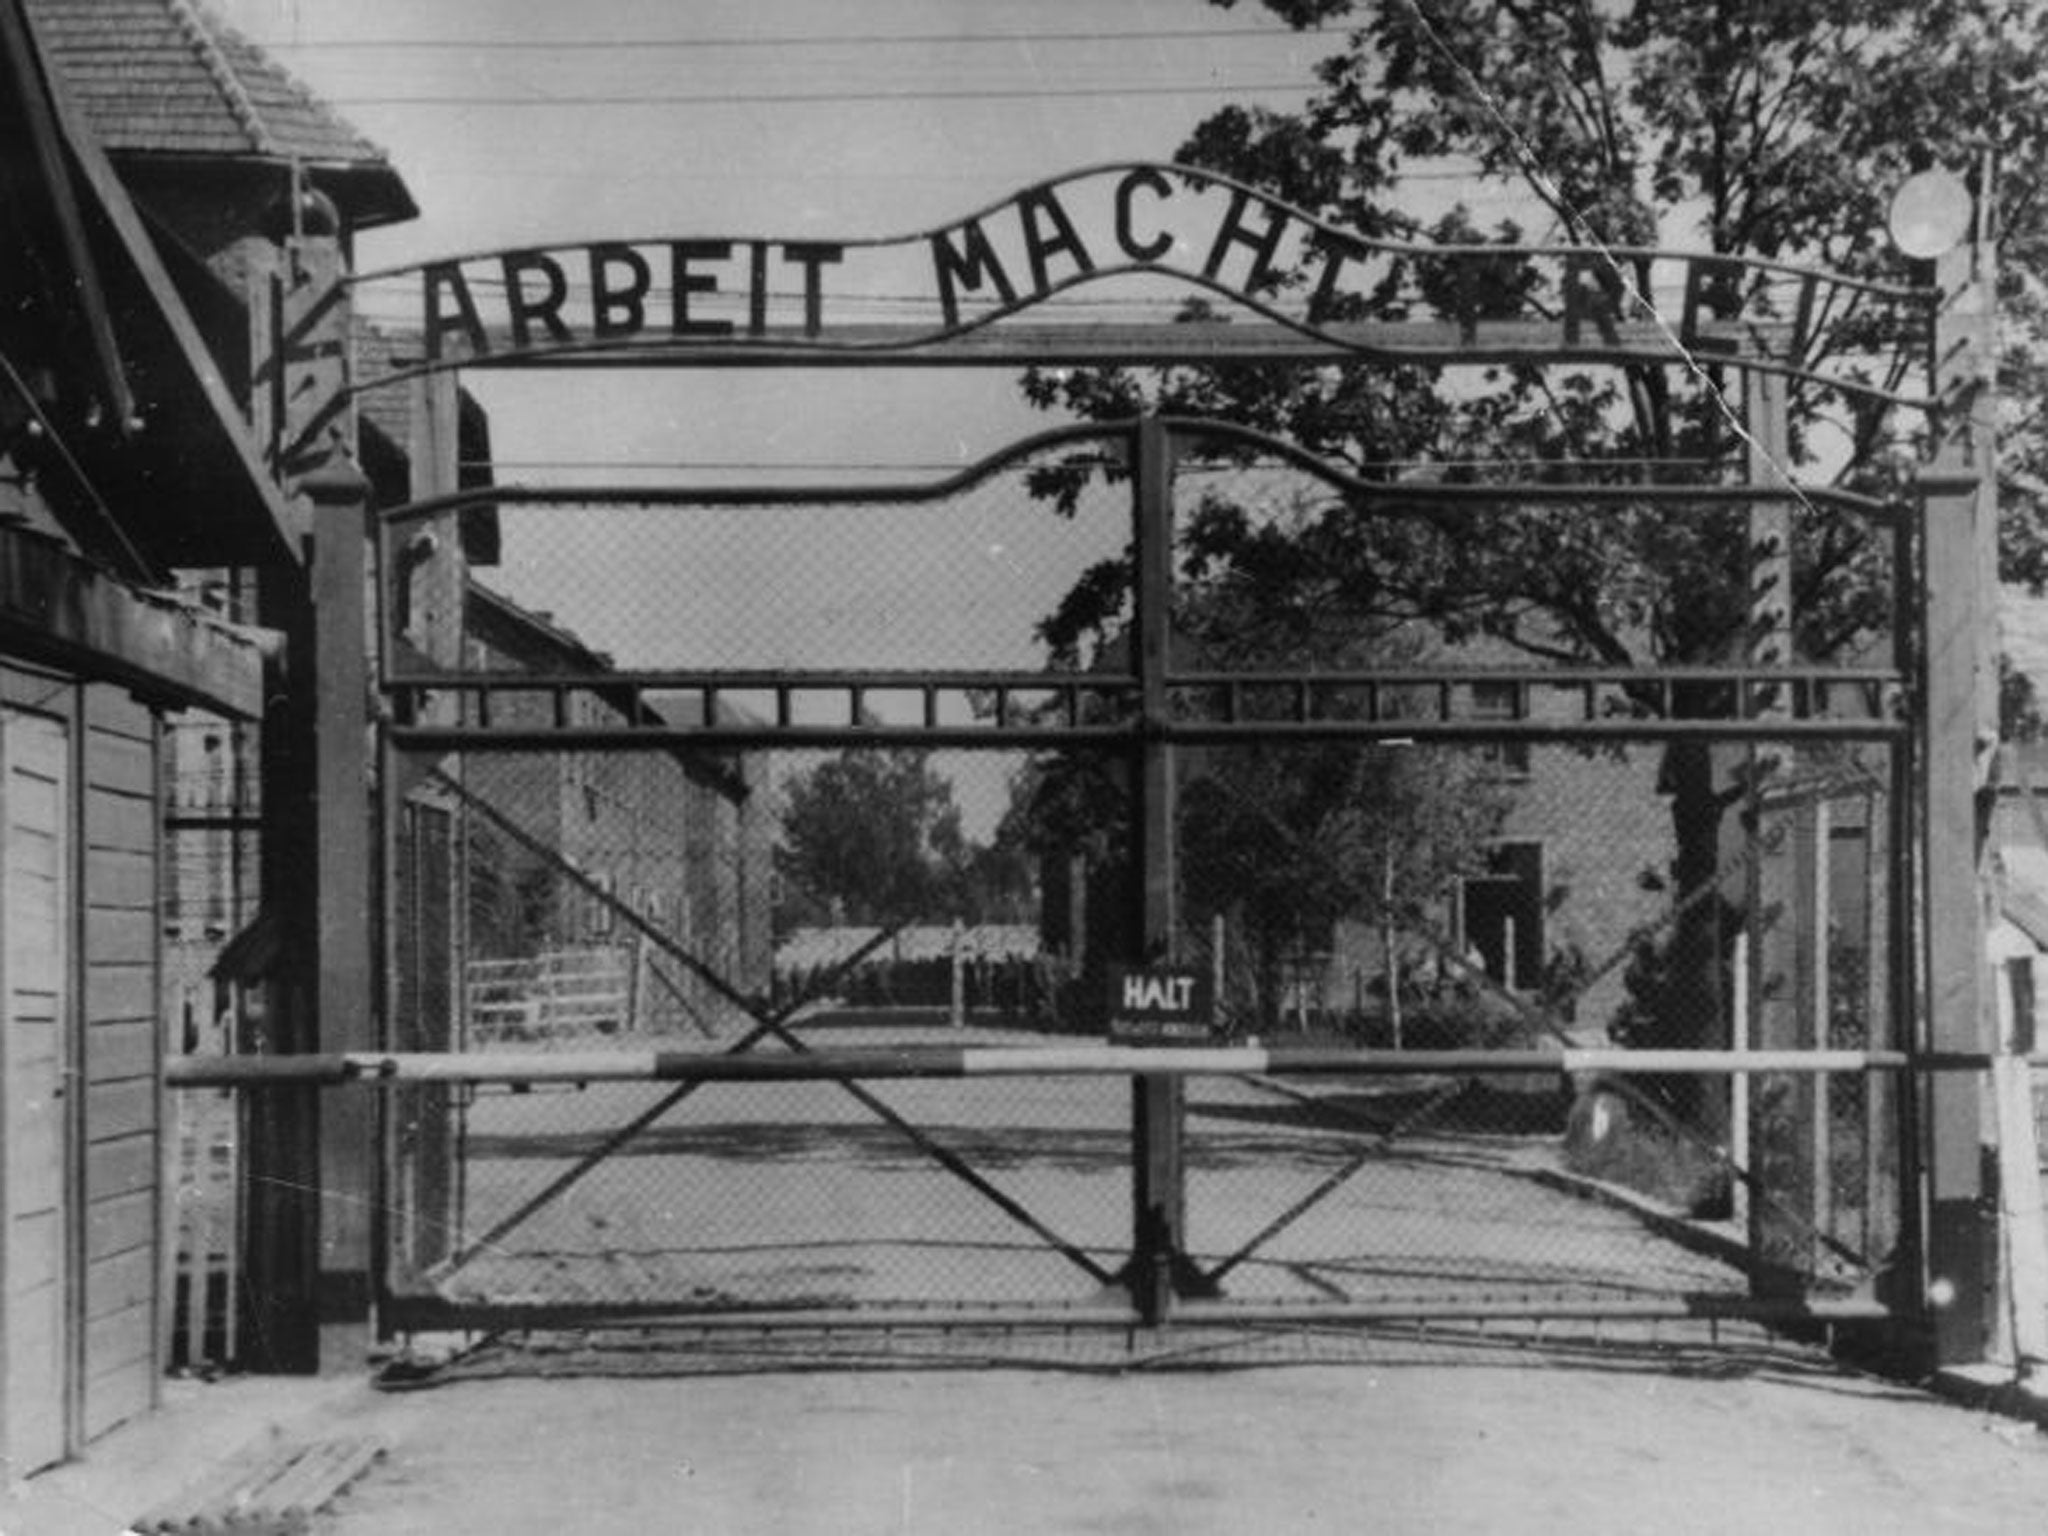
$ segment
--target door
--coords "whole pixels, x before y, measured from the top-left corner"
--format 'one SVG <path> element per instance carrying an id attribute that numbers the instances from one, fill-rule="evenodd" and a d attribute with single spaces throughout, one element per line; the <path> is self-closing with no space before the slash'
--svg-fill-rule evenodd
<path id="1" fill-rule="evenodd" d="M 1466 945 L 1478 951 L 1487 975 L 1511 991 L 1526 991 L 1541 985 L 1545 953 L 1540 844 L 1532 842 L 1502 843 L 1490 851 L 1486 873 L 1466 878 L 1463 888 L 1463 928 Z"/>
<path id="2" fill-rule="evenodd" d="M 68 1236 L 65 1080 L 68 959 L 68 742 L 63 722 L 10 710 L 0 713 L 0 999 L 4 1000 L 4 1055 L 0 1054 L 5 1144 L 4 1272 L 5 1280 L 5 1443 L 7 1472 L 15 1478 L 62 1459 L 67 1449 L 66 1363 L 69 1357 L 67 1264 Z"/>

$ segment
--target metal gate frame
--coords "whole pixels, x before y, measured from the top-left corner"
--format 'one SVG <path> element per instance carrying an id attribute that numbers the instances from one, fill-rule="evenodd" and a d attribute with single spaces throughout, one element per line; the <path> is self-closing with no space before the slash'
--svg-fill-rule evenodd
<path id="1" fill-rule="evenodd" d="M 1085 745 L 1129 751 L 1137 768 L 1141 896 L 1132 918 L 1140 956 L 1173 943 L 1172 756 L 1179 746 L 1267 740 L 1572 741 L 1687 736 L 1720 741 L 1868 739 L 1894 746 L 1893 890 L 1906 918 L 1890 928 L 1905 1058 L 1863 1064 L 1910 1074 L 1900 1099 L 1906 1312 L 1942 1362 L 1973 1358 L 1986 1331 L 1993 1266 L 1980 1159 L 1988 990 L 1980 935 L 1977 798 L 1984 785 L 1996 670 L 1990 664 L 1993 433 L 1988 415 L 1989 251 L 1969 244 L 1941 259 L 1933 287 L 1894 289 L 1748 259 L 1641 251 L 1395 247 L 1361 238 L 1243 184 L 1189 166 L 1101 166 L 1031 187 L 1014 199 L 1035 282 L 1020 294 L 983 229 L 1001 204 L 955 226 L 894 241 L 782 245 L 805 281 L 802 328 L 769 324 L 769 242 L 676 242 L 672 334 L 648 330 L 645 259 L 618 243 L 587 247 L 598 323 L 586 337 L 561 321 L 563 264 L 543 251 L 431 262 L 395 275 L 423 292 L 427 357 L 372 381 L 348 377 L 351 290 L 395 274 L 349 275 L 304 239 L 278 281 L 257 406 L 279 473 L 311 503 L 316 608 L 308 670 L 317 680 L 320 881 L 309 902 L 319 964 L 310 989 L 323 1056 L 175 1066 L 172 1082 L 394 1082 L 432 1067 L 388 1050 L 391 1001 L 365 924 L 375 845 L 353 807 L 372 766 L 362 735 L 366 684 L 384 701 L 376 735 L 387 814 L 399 803 L 392 770 L 406 751 L 864 745 Z M 349 463 L 340 422 L 361 390 L 412 382 L 418 394 L 414 503 L 376 517 L 387 559 L 403 531 L 486 505 L 790 501 L 791 492 L 454 487 L 453 377 L 462 367 L 765 367 L 1251 363 L 1290 366 L 1420 361 L 1439 363 L 1596 363 L 1722 371 L 1742 377 L 1750 472 L 1738 487 L 1368 484 L 1340 477 L 1287 445 L 1234 426 L 1144 418 L 1121 427 L 1132 471 L 1137 623 L 1131 670 L 1118 677 L 966 672 L 606 673 L 602 687 L 696 692 L 921 690 L 929 703 L 922 725 L 833 729 L 793 723 L 655 728 L 516 730 L 437 722 L 435 699 L 487 699 L 491 683 L 453 669 L 393 676 L 388 649 L 374 678 L 363 675 L 365 484 Z M 1397 492 L 1403 503 L 1722 501 L 1749 508 L 1763 628 L 1782 639 L 1790 610 L 1786 504 L 1832 502 L 1891 525 L 1902 579 L 1891 664 L 1855 670 L 1796 666 L 1782 645 L 1739 667 L 1545 672 L 1587 691 L 1714 681 L 1735 701 L 1725 718 L 1574 722 L 1342 721 L 1317 715 L 1317 687 L 1455 686 L 1457 669 L 1249 678 L 1176 671 L 1168 643 L 1173 441 L 1189 431 L 1226 436 L 1302 465 L 1364 500 Z M 1143 1320 L 1186 1314 L 1180 1070 L 1156 1056 L 1131 1069 L 1134 1190 L 1130 1260 L 1122 1273 Z M 1928 422 L 1935 462 L 1882 499 L 1788 481 L 1786 379 L 1799 378 Z M 1435 262 L 1455 305 L 1469 264 L 1516 256 L 1560 265 L 1563 320 L 1453 312 L 1413 322 L 1332 323 L 1315 309 L 1347 263 L 1387 259 Z M 1249 324 L 1034 327 L 1008 335 L 998 323 L 1081 283 L 1136 273 L 1168 276 L 1221 294 L 1264 318 Z M 868 247 L 929 246 L 944 310 L 938 325 L 841 336 L 823 323 L 823 272 Z M 366 1231 L 376 1175 L 360 1112 L 342 1093 L 320 1105 L 318 1225 L 339 1267 L 376 1268 Z M 1895 350 L 1893 377 L 1926 375 L 1923 394 L 1809 370 L 1804 349 L 1825 326 L 1862 327 Z M 741 321 L 686 323 L 689 294 L 717 289 L 686 266 L 741 249 L 752 265 Z M 1305 315 L 1284 312 L 1268 279 L 1283 234 L 1323 251 L 1323 280 Z M 1059 203 L 1114 184 L 1118 262 L 1093 263 Z M 492 340 L 463 277 L 468 261 L 502 261 L 514 344 Z M 891 488 L 894 500 L 927 500 L 1037 449 L 1103 433 L 1092 427 L 1043 434 L 941 485 Z M 1685 309 L 1675 326 L 1648 305 L 1628 272 L 1682 263 Z M 1151 234 L 1203 188 L 1228 198 L 1220 222 L 1193 241 Z M 938 724 L 934 700 L 971 687 L 999 700 L 995 723 L 970 730 Z M 1246 719 L 1237 690 L 1251 682 L 1291 689 L 1298 708 L 1287 721 Z M 1005 718 L 1000 701 L 1023 689 L 1066 705 L 1058 725 Z M 1836 716 L 1826 702 L 1846 690 L 1883 699 L 1878 719 Z M 1745 313 L 1749 280 L 1790 296 L 1788 307 Z M 614 263 L 639 264 L 641 289 L 601 289 Z M 520 277 L 551 272 L 554 296 L 536 300 Z M 1083 699 L 1117 705 L 1115 724 L 1085 717 Z M 552 677 L 558 700 L 596 679 Z M 1191 719 L 1179 708 L 1190 697 L 1223 701 Z M 1079 269 L 1055 281 L 1053 259 Z"/>
<path id="2" fill-rule="evenodd" d="M 1123 423 L 1063 428 L 1031 437 L 952 477 L 914 486 L 477 489 L 424 500 L 382 515 L 385 558 L 470 508 L 492 504 L 692 507 L 735 504 L 827 507 L 943 500 L 1045 450 L 1108 442 L 1130 468 L 1136 638 L 1128 672 L 665 670 L 536 675 L 386 666 L 377 681 L 389 704 L 381 731 L 387 826 L 397 826 L 405 755 L 547 749 L 584 751 L 912 745 L 960 749 L 1081 746 L 1127 754 L 1137 789 L 1140 884 L 1136 959 L 1170 960 L 1179 930 L 1174 860 L 1175 754 L 1182 746 L 1321 741 L 1377 742 L 1820 741 L 1884 743 L 1902 772 L 1913 727 L 1902 704 L 1912 687 L 1903 643 L 1892 666 L 1791 666 L 1780 663 L 1712 668 L 1533 668 L 1515 676 L 1520 690 L 1570 689 L 1583 697 L 1581 718 L 1564 722 L 1521 707 L 1513 720 L 1454 719 L 1446 702 L 1432 720 L 1378 708 L 1382 690 L 1421 688 L 1442 702 L 1473 682 L 1501 682 L 1501 668 L 1438 666 L 1290 674 L 1197 671 L 1175 665 L 1168 623 L 1173 583 L 1173 467 L 1181 447 L 1198 438 L 1269 456 L 1318 477 L 1363 509 L 1524 502 L 1723 504 L 1769 515 L 1795 503 L 1825 503 L 1893 527 L 1902 572 L 1911 569 L 1911 523 L 1898 505 L 1831 489 L 1788 486 L 1638 487 L 1384 485 L 1344 474 L 1279 438 L 1221 422 L 1146 416 Z M 755 1023 L 720 1059 L 670 1058 L 626 1070 L 681 1078 L 677 1087 L 451 1260 L 456 1268 L 629 1142 L 701 1082 L 729 1076 L 828 1077 L 1098 1282 L 1126 1290 L 1135 1319 L 1150 1326 L 1186 1315 L 1250 1249 L 1207 1272 L 1185 1250 L 1184 1077 L 1191 1070 L 1267 1071 L 1271 1057 L 1125 1055 L 1115 1067 L 1132 1075 L 1130 1256 L 1111 1274 L 862 1086 L 859 1078 L 906 1075 L 895 1053 L 853 1061 L 808 1047 L 786 1028 L 790 1008 L 765 1012 L 732 993 Z M 1611 1052 L 1517 1059 L 1500 1053 L 1457 1053 L 1460 1072 L 1576 1069 L 1713 1071 L 1765 1065 L 1805 1072 L 1899 1070 L 1907 1058 L 1889 1052 L 1748 1054 Z M 922 696 L 920 723 L 823 725 L 793 720 L 792 698 L 838 692 L 852 723 L 865 690 Z M 612 697 L 696 695 L 703 725 L 675 727 L 654 711 L 621 710 L 629 725 L 573 726 L 575 695 L 599 688 Z M 1651 689 L 1667 700 L 1677 685 L 1715 685 L 1726 706 L 1718 717 L 1617 715 L 1603 708 L 1625 689 Z M 384 1312 L 394 1328 L 446 1326 L 504 1312 L 386 1294 Z M 1289 1070 L 1418 1070 L 1417 1053 L 1292 1053 L 1279 1053 Z M 554 725 L 493 724 L 495 694 L 552 695 Z M 1878 1303 L 1795 1301 L 1738 1308 L 1801 1317 L 1886 1315 Z M 717 698 L 739 692 L 776 699 L 772 721 L 722 720 Z M 717 987 L 725 983 L 621 903 L 614 914 Z M 972 692 L 994 702 L 986 723 L 940 724 L 942 700 Z M 619 1072 L 589 1055 L 539 1069 L 545 1079 L 597 1080 Z M 1247 694 L 1277 687 L 1289 692 L 1289 719 L 1248 712 Z M 776 1040 L 807 1061 L 736 1061 L 762 1040 Z M 1057 697 L 1057 720 L 1012 711 L 1011 696 Z M 1338 1176 L 1258 1235 L 1255 1247 L 1343 1181 Z M 1323 702 L 1344 693 L 1370 701 L 1361 718 L 1329 711 Z M 596 882 L 563 865 L 558 871 L 594 900 L 610 899 Z M 1903 838 L 1893 837 L 1889 889 L 1903 891 Z M 966 1070 L 949 1061 L 919 1063 L 913 1075 L 951 1075 Z M 978 1064 L 971 1070 L 1026 1070 L 1029 1050 L 999 1068 Z M 476 808 L 468 792 L 444 777 L 440 787 Z"/>

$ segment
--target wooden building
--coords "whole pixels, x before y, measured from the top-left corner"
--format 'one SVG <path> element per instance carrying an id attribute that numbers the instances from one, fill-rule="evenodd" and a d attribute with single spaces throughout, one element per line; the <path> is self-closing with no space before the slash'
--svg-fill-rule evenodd
<path id="1" fill-rule="evenodd" d="M 0 0 L 0 229 L 0 761 L 0 1249 L 0 1466 L 14 1478 L 61 1459 L 153 1402 L 165 1349 L 161 948 L 155 912 L 164 869 L 159 794 L 169 712 L 199 706 L 225 719 L 252 719 L 261 709 L 266 638 L 176 597 L 177 570 L 196 562 L 296 562 L 296 516 L 269 476 L 151 225 L 116 171 L 41 28 L 53 7 Z M 120 6 L 93 7 L 102 29 L 118 28 Z"/>
<path id="2" fill-rule="evenodd" d="M 162 1010 L 174 1046 L 290 1050 L 336 1042 L 306 978 L 320 975 L 321 936 L 304 873 L 320 855 L 328 817 L 358 817 L 357 808 L 317 794 L 316 680 L 333 671 L 315 645 L 310 510 L 291 490 L 309 465 L 287 451 L 281 430 L 282 372 L 264 364 L 274 291 L 315 266 L 345 270 L 361 231 L 415 216 L 414 201 L 383 153 L 194 0 L 22 0 L 50 64 L 139 216 L 204 351 L 212 385 L 244 428 L 254 469 L 293 508 L 284 536 L 267 544 L 217 537 L 179 549 L 169 577 L 188 598 L 235 622 L 264 624 L 283 635 L 290 662 L 266 681 L 276 705 L 259 727 L 198 708 L 172 720 L 164 773 L 168 851 L 160 917 L 166 976 Z M 363 1233 L 333 1234 L 334 1210 L 279 1193 L 316 1154 L 300 1141 L 316 1106 L 278 1101 L 245 1123 L 224 1100 L 214 1122 L 185 1128 L 206 1143 L 183 1149 L 193 1166 L 226 1164 L 226 1175 L 183 1208 L 204 1214 L 203 1232 L 182 1237 L 189 1270 L 179 1302 L 178 1358 L 305 1368 L 314 1360 L 315 1287 L 333 1282 L 348 1292 L 332 1309 L 358 1315 L 365 1303 Z M 356 463 L 381 495 L 404 495 L 404 446 L 347 410 L 322 426 L 319 459 Z M 237 934 L 236 959 L 261 956 L 265 968 L 224 1009 L 217 973 Z M 278 1166 L 252 1183 L 246 1165 L 253 1159 Z M 364 1126 L 339 1132 L 367 1142 Z"/>
<path id="3" fill-rule="evenodd" d="M 502 824 L 521 830 L 545 852 L 523 849 L 473 815 L 465 818 L 465 953 L 473 960 L 518 959 L 549 950 L 613 947 L 641 952 L 650 929 L 690 955 L 735 993 L 766 995 L 770 957 L 767 870 L 770 835 L 758 757 L 676 751 L 474 755 L 465 765 L 468 789 Z M 472 667 L 534 675 L 606 668 L 610 662 L 561 626 L 473 580 L 467 586 L 467 639 Z M 646 956 L 653 970 L 634 1023 L 644 1032 L 720 1034 L 736 1020 L 736 1009 L 715 984 L 670 957 Z M 577 723 L 596 726 L 655 722 L 653 707 L 624 692 L 576 700 Z M 536 695 L 522 706 L 544 722 L 550 703 Z M 539 904 L 519 898 L 537 883 L 547 894 Z M 512 701 L 507 718 L 519 719 L 522 703 Z"/>

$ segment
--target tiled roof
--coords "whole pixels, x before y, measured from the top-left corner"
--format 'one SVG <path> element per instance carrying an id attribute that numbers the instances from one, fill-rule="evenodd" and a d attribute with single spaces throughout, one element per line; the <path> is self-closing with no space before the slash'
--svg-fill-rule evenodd
<path id="1" fill-rule="evenodd" d="M 410 391 L 400 386 L 361 390 L 354 396 L 361 423 L 382 433 L 400 453 L 409 453 L 412 428 Z M 357 378 L 373 378 L 400 368 L 396 358 L 407 350 L 398 339 L 358 316 L 352 329 L 353 369 Z M 419 348 L 409 349 L 416 357 Z"/>
<path id="2" fill-rule="evenodd" d="M 100 142 L 111 152 L 298 160 L 320 165 L 388 169 L 388 157 L 254 46 L 193 0 L 27 0 L 28 12 L 45 49 Z"/>

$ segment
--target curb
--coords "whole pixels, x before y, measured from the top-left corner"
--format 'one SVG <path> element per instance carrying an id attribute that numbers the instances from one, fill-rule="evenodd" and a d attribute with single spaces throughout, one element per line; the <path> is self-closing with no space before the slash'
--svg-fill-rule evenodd
<path id="1" fill-rule="evenodd" d="M 1941 1368 L 1925 1384 L 1939 1396 L 1976 1411 L 2027 1421 L 2039 1428 L 2048 1429 L 2048 1373 L 1988 1364 Z"/>

